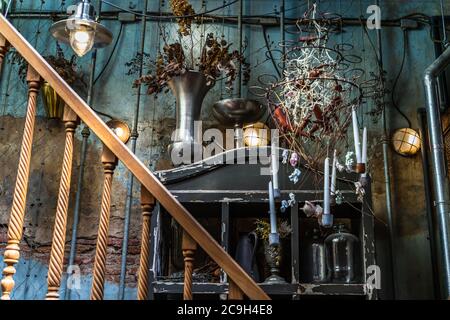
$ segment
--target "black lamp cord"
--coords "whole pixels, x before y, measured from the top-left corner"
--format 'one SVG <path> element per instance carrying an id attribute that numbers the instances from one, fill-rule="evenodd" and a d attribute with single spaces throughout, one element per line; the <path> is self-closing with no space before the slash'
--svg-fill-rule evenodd
<path id="1" fill-rule="evenodd" d="M 121 23 L 120 26 L 119 32 L 116 38 L 116 40 L 113 47 L 111 52 L 108 58 L 106 63 L 95 79 L 94 82 L 94 86 L 96 83 L 101 77 L 106 70 L 113 57 L 122 34 L 123 28 L 123 23 Z"/>
<path id="2" fill-rule="evenodd" d="M 406 58 L 407 44 L 407 32 L 404 28 L 403 31 L 403 54 L 400 69 L 394 81 L 393 86 L 391 93 L 391 97 L 392 103 L 393 106 L 402 117 L 406 120 L 408 124 L 408 128 L 411 128 L 411 122 L 404 112 L 402 112 L 397 104 L 397 102 L 395 98 L 395 93 L 398 82 L 401 76 L 403 71 Z"/>

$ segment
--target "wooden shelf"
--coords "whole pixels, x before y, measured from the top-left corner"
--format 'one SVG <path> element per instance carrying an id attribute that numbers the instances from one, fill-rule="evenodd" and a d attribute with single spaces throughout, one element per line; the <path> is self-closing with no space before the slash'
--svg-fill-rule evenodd
<path id="1" fill-rule="evenodd" d="M 300 296 L 301 295 L 366 295 L 365 284 L 339 284 L 331 283 L 321 284 L 303 283 L 298 286 Z"/>
<path id="2" fill-rule="evenodd" d="M 322 284 L 303 283 L 297 284 L 271 285 L 261 283 L 260 286 L 268 295 L 345 295 L 362 296 L 366 295 L 365 284 L 336 284 L 332 283 Z M 228 283 L 193 283 L 193 294 L 228 294 Z M 153 283 L 155 294 L 181 294 L 183 291 L 183 283 L 181 282 L 157 281 Z"/>

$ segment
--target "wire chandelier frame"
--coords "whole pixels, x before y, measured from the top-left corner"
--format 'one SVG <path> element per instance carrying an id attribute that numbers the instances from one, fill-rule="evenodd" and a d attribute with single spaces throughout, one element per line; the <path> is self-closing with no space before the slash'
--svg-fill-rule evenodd
<path id="1" fill-rule="evenodd" d="M 360 107 L 364 99 L 370 99 L 376 91 L 378 81 L 364 80 L 365 71 L 357 66 L 363 58 L 349 52 L 354 48 L 352 44 L 344 43 L 338 44 L 333 47 L 329 45 L 330 35 L 342 31 L 342 21 L 340 15 L 329 13 L 317 14 L 317 8 L 314 4 L 295 25 L 295 27 L 285 31 L 294 36 L 296 40 L 288 40 L 278 45 L 282 50 L 276 49 L 272 51 L 283 51 L 283 54 L 272 52 L 266 54 L 273 56 L 277 55 L 281 57 L 277 65 L 282 71 L 281 79 L 269 74 L 264 74 L 258 77 L 259 84 L 250 88 L 251 93 L 266 100 L 272 120 L 280 131 L 280 137 L 286 143 L 288 148 L 298 153 L 311 165 L 319 163 L 328 152 L 329 147 L 335 147 L 347 137 L 347 129 L 351 121 L 351 111 Z"/>

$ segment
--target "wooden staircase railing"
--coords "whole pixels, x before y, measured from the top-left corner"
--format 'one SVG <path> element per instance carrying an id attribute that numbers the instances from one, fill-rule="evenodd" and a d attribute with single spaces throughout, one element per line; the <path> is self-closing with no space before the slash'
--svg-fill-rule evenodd
<path id="1" fill-rule="evenodd" d="M 48 289 L 46 297 L 47 300 L 58 300 L 64 263 L 64 254 L 66 235 L 67 215 L 69 200 L 71 180 L 72 170 L 73 148 L 74 134 L 78 124 L 78 118 L 71 108 L 65 105 L 63 118 L 66 134 L 61 177 L 58 196 L 54 230 L 53 234 L 50 258 L 47 282 L 48 280 Z"/>
<path id="2" fill-rule="evenodd" d="M 20 249 L 19 244 L 22 238 L 26 204 L 26 199 L 28 186 L 34 129 L 38 94 L 41 80 L 39 75 L 32 67 L 28 67 L 26 79 L 28 84 L 28 100 L 23 137 L 20 152 L 18 170 L 14 192 L 13 200 L 8 229 L 8 240 L 4 255 L 4 262 L 6 266 L 3 271 L 4 277 L 1 282 L 2 290 L 2 299 L 6 299 L 10 297 L 11 292 L 15 285 L 13 277 L 16 272 L 15 265 L 19 261 L 20 255 Z"/>
<path id="3" fill-rule="evenodd" d="M 151 221 L 152 213 L 156 203 L 155 199 L 145 188 L 141 188 L 142 225 L 141 248 L 139 267 L 138 275 L 137 296 L 138 300 L 148 300 L 149 294 L 148 290 L 149 276 L 150 245 Z"/>
<path id="4" fill-rule="evenodd" d="M 197 243 L 224 271 L 236 286 L 251 299 L 267 300 L 268 296 L 179 202 L 138 158 L 119 139 L 97 115 L 52 68 L 42 57 L 10 23 L 4 16 L 0 14 L 0 32 L 4 40 L 13 47 L 29 63 L 29 101 L 23 142 L 19 165 L 19 170 L 10 221 L 8 228 L 8 243 L 4 254 L 6 267 L 3 272 L 4 276 L 2 280 L 2 299 L 10 299 L 10 294 L 14 286 L 13 276 L 16 271 L 15 266 L 19 259 L 20 253 L 19 243 L 22 236 L 31 152 L 31 143 L 33 135 L 37 90 L 40 78 L 45 79 L 78 117 L 90 128 L 117 159 L 121 161 L 141 183 L 143 188 L 163 206 L 182 227 L 193 242 Z M 58 211 L 56 220 L 60 222 L 55 227 L 54 243 L 52 245 L 55 278 L 49 279 L 49 291 L 47 298 L 53 299 L 58 298 L 57 291 L 61 277 L 61 263 L 64 253 L 58 240 L 62 231 L 64 235 L 67 210 L 62 213 Z M 61 183 L 59 200 L 62 210 L 66 205 L 66 180 L 62 179 Z M 148 213 L 144 223 L 148 224 L 149 207 L 151 200 L 144 194 L 143 211 Z M 71 148 L 70 144 L 72 123 L 70 124 L 66 136 L 67 148 Z M 67 170 L 71 163 L 71 158 L 65 158 L 64 162 Z M 105 200 L 105 210 L 109 210 L 107 198 Z M 148 294 L 143 291 L 140 298 L 144 298 Z M 98 297 L 97 293 L 93 290 L 92 295 Z M 101 277 L 103 268 L 99 268 Z M 187 295 L 191 288 L 187 288 Z"/>

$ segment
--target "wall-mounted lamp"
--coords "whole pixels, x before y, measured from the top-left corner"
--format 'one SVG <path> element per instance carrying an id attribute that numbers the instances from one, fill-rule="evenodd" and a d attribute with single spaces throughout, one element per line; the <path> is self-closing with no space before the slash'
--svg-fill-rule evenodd
<path id="1" fill-rule="evenodd" d="M 82 57 L 94 47 L 97 48 L 101 48 L 109 45 L 112 41 L 112 33 L 105 27 L 101 24 L 95 21 L 95 9 L 89 0 L 83 0 L 76 5 L 75 13 L 67 19 L 56 22 L 51 26 L 50 31 L 53 37 L 62 42 L 70 44 L 72 48 L 78 56 Z"/>
<path id="2" fill-rule="evenodd" d="M 129 126 L 123 121 L 115 119 L 108 121 L 106 124 L 117 136 L 123 143 L 127 143 L 131 135 L 131 132 Z"/>
<path id="3" fill-rule="evenodd" d="M 270 139 L 270 130 L 265 124 L 261 122 L 254 123 L 244 126 L 244 133 L 243 133 L 245 145 L 249 147 L 257 147 L 268 146 Z"/>
<path id="4" fill-rule="evenodd" d="M 421 144 L 421 140 L 418 132 L 410 128 L 403 128 L 396 130 L 393 134 L 391 139 L 394 150 L 401 155 L 406 156 L 412 156 L 416 154 L 420 150 Z"/>

